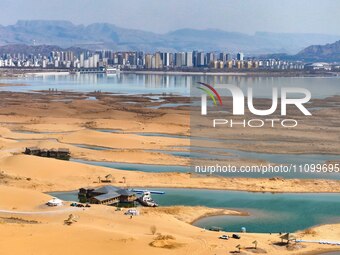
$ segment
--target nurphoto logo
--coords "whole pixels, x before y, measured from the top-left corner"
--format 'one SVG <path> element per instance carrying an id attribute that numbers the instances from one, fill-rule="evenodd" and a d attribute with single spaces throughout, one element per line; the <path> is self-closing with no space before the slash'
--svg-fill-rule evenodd
<path id="1" fill-rule="evenodd" d="M 250 87 L 247 88 L 247 106 L 250 113 L 257 116 L 270 116 L 277 111 L 279 99 L 281 108 L 280 116 L 287 116 L 287 105 L 293 105 L 299 109 L 303 115 L 308 116 L 312 115 L 306 108 L 304 104 L 308 103 L 311 98 L 311 93 L 308 89 L 296 87 L 284 87 L 280 88 L 280 95 L 277 87 L 272 87 L 272 101 L 269 109 L 256 109 L 254 105 L 253 94 L 253 89 Z M 196 88 L 204 92 L 201 95 L 201 115 L 204 116 L 208 114 L 208 110 L 207 97 L 209 96 L 213 102 L 215 108 L 223 106 L 221 94 L 224 95 L 224 92 L 230 91 L 232 98 L 232 116 L 240 116 L 245 115 L 245 96 L 242 89 L 232 84 L 218 84 L 214 86 L 205 83 L 199 82 L 197 82 L 201 85 Z M 295 119 L 279 119 L 275 118 L 240 120 L 242 121 L 222 118 L 213 118 L 212 122 L 213 128 L 223 125 L 227 125 L 230 127 L 238 126 L 258 128 L 262 127 L 268 124 L 274 127 L 277 122 L 283 127 L 296 127 L 299 122 Z M 296 97 L 297 94 L 303 96 Z M 229 94 L 225 93 L 226 97 Z M 292 95 L 296 95 L 293 98 Z M 220 91 L 219 93 L 216 89 Z"/>

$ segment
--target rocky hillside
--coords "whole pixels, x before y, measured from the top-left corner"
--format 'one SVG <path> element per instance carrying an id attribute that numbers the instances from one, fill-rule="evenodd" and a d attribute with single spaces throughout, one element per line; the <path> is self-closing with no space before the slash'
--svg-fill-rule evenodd
<path id="1" fill-rule="evenodd" d="M 310 46 L 299 52 L 296 56 L 297 57 L 301 59 L 303 59 L 307 61 L 324 61 L 328 62 L 333 61 L 340 61 L 340 40 L 333 43 L 324 45 L 314 45 Z"/>

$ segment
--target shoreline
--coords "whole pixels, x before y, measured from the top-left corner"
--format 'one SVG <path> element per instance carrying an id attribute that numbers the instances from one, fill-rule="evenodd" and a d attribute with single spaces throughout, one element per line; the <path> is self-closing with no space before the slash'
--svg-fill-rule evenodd
<path id="1" fill-rule="evenodd" d="M 250 213 L 244 210 L 235 209 L 231 208 L 218 208 L 202 206 L 198 206 L 176 205 L 171 206 L 161 206 L 154 208 L 144 207 L 140 207 L 141 213 L 153 214 L 162 213 L 174 216 L 176 218 L 195 227 L 194 223 L 199 220 L 204 218 L 216 216 L 243 216 L 245 217 L 250 216 Z M 197 227 L 201 229 L 203 228 Z"/>
<path id="2" fill-rule="evenodd" d="M 243 76 L 254 77 L 258 76 L 271 77 L 336 77 L 340 76 L 340 72 L 335 72 L 325 71 L 317 73 L 308 73 L 310 72 L 305 70 L 301 71 L 295 71 L 265 70 L 246 70 L 237 71 L 239 70 L 221 71 L 209 70 L 205 71 L 199 70 L 190 71 L 184 70 L 124 70 L 124 69 L 119 72 L 125 74 L 143 74 L 148 75 L 152 74 L 159 75 L 188 75 L 199 76 L 197 75 L 206 76 Z M 48 75 L 72 75 L 68 69 L 60 69 L 56 70 L 46 69 L 48 70 L 40 69 L 16 69 L 4 68 L 3 70 L 5 75 L 0 74 L 0 78 L 16 78 L 21 77 L 24 75 L 32 76 L 31 75 L 41 76 Z M 102 74 L 107 75 L 104 73 L 94 73 L 97 74 Z"/>
<path id="3" fill-rule="evenodd" d="M 33 237 L 29 238 L 29 242 L 40 241 L 42 237 L 34 231 L 41 231 L 42 227 L 45 229 L 56 230 L 72 231 L 77 234 L 77 238 L 84 232 L 84 228 L 90 231 L 100 231 L 97 233 L 110 237 L 110 242 L 119 242 L 123 233 L 123 237 L 129 238 L 132 236 L 137 239 L 148 240 L 139 245 L 148 245 L 157 235 L 172 235 L 171 240 L 180 240 L 181 243 L 191 243 L 189 235 L 194 236 L 194 239 L 199 238 L 210 244 L 218 243 L 225 244 L 226 240 L 220 240 L 219 236 L 226 234 L 230 236 L 234 233 L 239 233 L 242 237 L 242 241 L 230 238 L 227 244 L 229 248 L 226 248 L 223 244 L 223 252 L 227 249 L 230 251 L 240 242 L 243 244 L 251 243 L 254 239 L 260 241 L 260 248 L 265 250 L 270 254 L 277 254 L 278 250 L 283 252 L 279 254 L 289 254 L 292 252 L 283 245 L 283 249 L 279 249 L 280 245 L 275 245 L 279 240 L 279 236 L 277 232 L 267 233 L 248 232 L 244 233 L 236 231 L 223 231 L 219 232 L 211 231 L 192 225 L 196 221 L 202 218 L 223 215 L 247 216 L 243 211 L 227 208 L 217 208 L 197 206 L 176 206 L 152 208 L 140 208 L 141 214 L 130 219 L 123 213 L 128 209 L 123 209 L 123 212 L 115 211 L 115 208 L 103 205 L 92 205 L 92 207 L 85 210 L 80 209 L 74 212 L 78 220 L 70 227 L 61 226 L 61 223 L 70 213 L 62 210 L 68 209 L 68 204 L 63 208 L 58 208 L 58 213 L 51 212 L 54 216 L 47 214 L 21 215 L 19 217 L 4 213 L 4 217 L 0 217 L 0 231 L 7 230 L 19 231 L 20 235 L 24 232 L 26 236 L 32 236 L 33 231 Z M 338 231 L 337 224 L 324 224 L 308 227 L 314 230 L 317 236 L 304 233 L 305 228 L 294 232 L 298 239 L 311 240 L 327 240 L 336 241 L 334 237 Z M 18 206 L 17 210 L 23 210 L 22 208 L 38 210 L 43 210 L 38 206 L 42 199 L 51 199 L 45 194 L 41 194 L 35 191 L 28 191 L 33 197 L 34 201 L 27 201 L 24 195 L 27 191 L 24 189 L 10 188 L 15 194 L 20 195 L 22 200 L 17 200 Z M 298 245 L 296 250 L 297 254 L 322 254 L 326 252 L 336 252 L 339 248 L 324 244 L 314 243 L 301 243 L 302 247 Z M 7 203 L 7 207 L 17 206 L 11 202 L 11 198 L 4 201 L 0 201 L 3 205 Z M 330 230 L 332 234 L 329 238 L 325 233 L 330 227 L 336 230 Z M 156 235 L 149 232 L 154 227 L 159 234 Z M 183 254 L 183 250 L 175 250 L 175 254 Z M 4 240 L 15 241 L 15 239 L 9 237 Z M 0 186 L 0 192 L 9 192 L 5 190 Z M 92 221 L 96 215 L 100 220 Z M 105 246 L 102 246 L 104 251 L 110 249 Z M 73 240 L 69 242 L 74 243 L 72 236 L 67 236 Z M 46 208 L 47 212 L 52 208 Z M 10 219 L 13 222 L 5 222 Z M 35 224 L 28 224 L 33 221 Z M 112 236 L 120 238 L 112 238 Z M 156 252 L 161 250 L 153 250 Z M 207 252 L 205 254 L 211 254 Z"/>
<path id="4" fill-rule="evenodd" d="M 246 76 L 253 77 L 257 76 L 272 77 L 338 77 L 340 74 L 338 73 L 333 73 L 327 72 L 316 74 L 310 74 L 305 71 L 301 72 L 295 72 L 297 73 L 292 72 L 268 71 L 252 71 L 254 72 L 244 71 L 238 72 L 233 70 L 229 72 L 227 71 L 222 72 L 206 71 L 208 72 L 200 71 L 174 71 L 158 70 L 160 71 L 154 70 L 150 71 L 146 70 L 121 70 L 120 74 L 121 73 L 132 74 L 144 74 L 148 75 L 152 74 L 159 75 L 190 75 L 197 76 L 195 75 L 208 76 Z"/>
<path id="5" fill-rule="evenodd" d="M 339 194 L 340 190 L 338 191 L 326 191 L 322 192 L 316 191 L 262 191 L 247 189 L 249 190 L 237 189 L 225 189 L 210 187 L 201 188 L 203 187 L 181 186 L 182 187 L 174 186 L 149 186 L 138 185 L 135 187 L 142 188 L 156 188 L 163 189 L 161 188 L 172 189 L 179 189 L 200 190 L 228 192 L 236 192 L 253 193 L 274 194 Z M 71 190 L 55 190 L 41 191 L 46 194 L 53 193 L 69 193 L 79 191 L 78 190 Z M 102 186 L 109 185 L 116 186 L 122 188 L 126 188 L 126 186 L 122 185 L 115 185 L 115 183 L 111 183 L 107 184 L 103 183 L 100 185 L 91 185 L 86 187 L 93 188 L 97 188 Z M 251 179 L 259 179 L 257 178 L 248 178 Z M 309 180 L 315 181 L 315 179 L 311 179 Z M 295 180 L 299 180 L 297 179 L 292 179 Z"/>

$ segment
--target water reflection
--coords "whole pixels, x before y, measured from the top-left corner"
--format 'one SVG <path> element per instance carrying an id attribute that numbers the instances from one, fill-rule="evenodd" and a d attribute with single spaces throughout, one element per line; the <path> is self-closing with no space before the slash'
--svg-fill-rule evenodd
<path id="1" fill-rule="evenodd" d="M 312 94 L 312 98 L 323 98 L 329 96 L 340 94 L 340 77 L 269 77 L 230 75 L 180 75 L 158 74 L 132 74 L 122 73 L 114 76 L 107 76 L 103 74 L 60 75 L 31 76 L 17 79 L 2 79 L 1 82 L 6 83 L 27 84 L 31 86 L 22 86 L 2 87 L 1 90 L 15 91 L 47 90 L 50 88 L 56 88 L 59 90 L 69 90 L 85 92 L 90 92 L 96 90 L 100 90 L 106 92 L 135 94 L 158 93 L 169 93 L 190 96 L 190 88 L 199 81 L 211 84 L 234 84 L 245 90 L 248 85 L 254 88 L 254 95 L 257 97 L 271 97 L 271 87 L 299 87 L 308 88 Z"/>

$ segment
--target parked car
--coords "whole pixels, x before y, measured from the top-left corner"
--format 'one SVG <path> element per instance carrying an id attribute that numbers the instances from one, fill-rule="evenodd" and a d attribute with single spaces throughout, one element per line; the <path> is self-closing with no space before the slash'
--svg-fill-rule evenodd
<path id="1" fill-rule="evenodd" d="M 229 238 L 229 236 L 227 235 L 223 235 L 219 237 L 219 239 L 228 240 Z"/>
<path id="2" fill-rule="evenodd" d="M 124 213 L 125 215 L 138 216 L 139 215 L 139 211 L 135 209 L 130 209 Z"/>
<path id="3" fill-rule="evenodd" d="M 241 238 L 240 235 L 236 234 L 234 234 L 233 233 L 232 238 L 236 239 L 240 239 Z"/>

